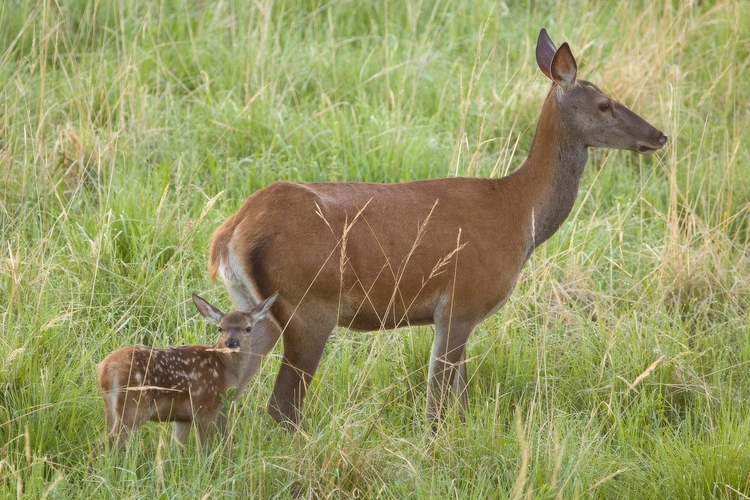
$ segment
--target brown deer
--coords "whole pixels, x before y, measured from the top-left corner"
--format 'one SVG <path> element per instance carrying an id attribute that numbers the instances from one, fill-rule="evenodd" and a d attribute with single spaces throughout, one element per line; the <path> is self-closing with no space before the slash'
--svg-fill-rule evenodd
<path id="1" fill-rule="evenodd" d="M 209 277 L 221 276 L 236 309 L 249 308 L 277 289 L 280 294 L 270 313 L 272 320 L 257 326 L 253 333 L 263 337 L 263 355 L 283 335 L 283 358 L 267 410 L 277 421 L 297 425 L 305 394 L 317 367 L 326 342 L 335 325 L 365 332 L 402 326 L 434 324 L 435 332 L 428 374 L 427 417 L 434 426 L 441 421 L 447 403 L 457 400 L 460 415 L 467 402 L 466 387 L 465 344 L 474 328 L 505 304 L 530 253 L 555 233 L 572 210 L 590 147 L 625 149 L 647 154 L 663 148 L 668 137 L 629 109 L 611 99 L 590 82 L 577 79 L 577 66 L 567 42 L 557 49 L 542 28 L 535 53 L 539 69 L 552 81 L 527 159 L 514 173 L 500 179 L 448 178 L 389 184 L 344 182 L 314 183 L 276 182 L 256 192 L 213 233 L 208 262 Z"/>
<path id="2" fill-rule="evenodd" d="M 235 399 L 241 395 L 252 376 L 253 358 L 263 356 L 253 343 L 258 337 L 253 328 L 265 318 L 276 297 L 276 293 L 247 312 L 234 311 L 224 314 L 194 293 L 193 302 L 204 318 L 217 326 L 220 334 L 217 344 L 212 346 L 195 345 L 158 348 L 139 346 L 122 348 L 108 355 L 97 367 L 97 377 L 104 402 L 108 441 L 122 447 L 129 434 L 134 432 L 147 421 L 173 422 L 175 438 L 184 447 L 192 424 L 196 423 L 201 443 L 206 442 L 216 429 L 223 432 L 227 420 L 222 412 L 224 404 L 221 397 Z M 237 390 L 228 396 L 228 390 L 233 387 Z"/>

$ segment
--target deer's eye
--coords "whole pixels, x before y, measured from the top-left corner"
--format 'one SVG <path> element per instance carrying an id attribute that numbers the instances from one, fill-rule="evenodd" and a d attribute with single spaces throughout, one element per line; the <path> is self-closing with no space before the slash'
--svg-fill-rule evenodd
<path id="1" fill-rule="evenodd" d="M 251 326 L 247 326 L 245 330 L 246 330 L 247 333 L 250 333 L 252 329 L 252 327 Z"/>
<path id="2" fill-rule="evenodd" d="M 217 327 L 218 332 L 221 333 L 223 332 L 221 331 L 223 331 L 221 327 Z"/>
<path id="3" fill-rule="evenodd" d="M 602 102 L 604 103 L 600 103 L 598 107 L 601 112 L 605 112 L 609 111 L 610 108 L 610 104 L 607 102 Z"/>

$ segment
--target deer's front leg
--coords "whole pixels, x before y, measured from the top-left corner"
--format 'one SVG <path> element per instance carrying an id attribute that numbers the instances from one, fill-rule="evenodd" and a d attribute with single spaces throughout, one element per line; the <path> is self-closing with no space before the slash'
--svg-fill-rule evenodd
<path id="1" fill-rule="evenodd" d="M 438 317 L 435 322 L 436 335 L 433 344 L 429 369 L 426 417 L 435 429 L 444 418 L 445 408 L 457 402 L 459 415 L 462 419 L 467 404 L 465 356 L 465 348 L 467 340 L 476 325 L 476 321 L 448 317 Z M 452 386 L 456 393 L 451 393 Z"/>

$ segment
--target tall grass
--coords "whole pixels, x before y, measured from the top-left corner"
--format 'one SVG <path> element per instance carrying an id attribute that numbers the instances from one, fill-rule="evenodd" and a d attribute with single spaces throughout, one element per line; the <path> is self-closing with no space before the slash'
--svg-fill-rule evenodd
<path id="1" fill-rule="evenodd" d="M 91 497 L 422 498 L 748 498 L 750 494 L 750 233 L 750 105 L 750 5 L 738 0 L 671 2 L 553 2 L 207 1 L 58 2 L 54 0 L 7 0 L 0 5 L 0 493 L 3 498 Z M 545 26 L 557 43 L 570 42 L 581 74 L 669 134 L 667 150 L 650 158 L 609 151 L 593 152 L 575 209 L 561 230 L 532 256 L 508 305 L 476 330 L 469 343 L 470 405 L 465 426 L 452 418 L 433 436 L 423 418 L 431 327 L 366 334 L 335 330 L 306 402 L 303 431 L 290 436 L 263 412 L 278 365 L 278 348 L 240 401 L 229 436 L 210 451 L 177 449 L 166 426 L 147 425 L 123 452 L 90 457 L 103 434 L 103 412 L 94 377 L 94 365 L 116 347 L 138 343 L 162 345 L 213 341 L 188 301 L 196 290 L 227 306 L 226 291 L 205 279 L 206 252 L 210 234 L 253 191 L 275 180 L 392 182 L 459 175 L 500 176 L 516 168 L 526 154 L 548 84 L 533 62 L 538 29 Z"/>

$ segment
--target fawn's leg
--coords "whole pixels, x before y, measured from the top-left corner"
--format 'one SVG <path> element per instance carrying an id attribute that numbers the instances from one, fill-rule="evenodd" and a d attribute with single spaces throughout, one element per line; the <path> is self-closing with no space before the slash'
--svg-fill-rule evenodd
<path id="1" fill-rule="evenodd" d="M 193 423 L 189 421 L 185 422 L 181 421 L 173 421 L 174 436 L 181 447 L 184 448 L 190 432 L 192 424 Z"/>

